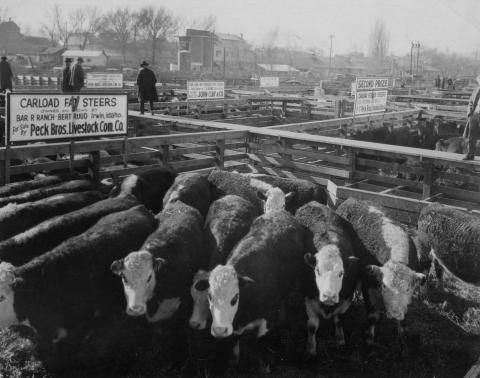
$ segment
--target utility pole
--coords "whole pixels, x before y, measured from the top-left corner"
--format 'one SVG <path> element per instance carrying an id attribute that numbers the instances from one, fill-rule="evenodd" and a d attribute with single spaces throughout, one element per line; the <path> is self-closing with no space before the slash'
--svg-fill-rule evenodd
<path id="1" fill-rule="evenodd" d="M 413 53 L 414 43 L 412 40 L 411 45 L 410 62 L 410 73 L 412 76 L 413 72 Z"/>
<path id="2" fill-rule="evenodd" d="M 224 46 L 223 53 L 223 77 L 225 81 L 226 62 L 226 49 Z"/>
<path id="3" fill-rule="evenodd" d="M 420 44 L 421 43 L 417 42 L 417 57 L 416 68 L 416 72 L 418 75 L 419 67 L 419 58 L 420 48 Z"/>
<path id="4" fill-rule="evenodd" d="M 327 36 L 330 38 L 330 51 L 329 64 L 328 75 L 330 78 L 331 68 L 332 52 L 332 44 L 334 36 L 334 35 L 330 34 L 332 35 Z"/>

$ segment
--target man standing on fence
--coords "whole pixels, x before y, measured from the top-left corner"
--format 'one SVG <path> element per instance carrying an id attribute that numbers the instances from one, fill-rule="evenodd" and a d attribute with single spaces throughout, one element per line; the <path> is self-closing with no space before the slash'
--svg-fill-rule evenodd
<path id="1" fill-rule="evenodd" d="M 80 88 L 84 87 L 84 75 L 82 66 L 83 60 L 83 58 L 79 57 L 77 59 L 77 63 L 73 65 L 71 71 L 70 84 L 72 88 L 72 92 L 80 92 Z"/>
<path id="2" fill-rule="evenodd" d="M 479 104 L 480 94 L 480 74 L 476 79 L 479 86 L 473 92 L 470 98 L 468 107 L 467 122 L 464 133 L 464 137 L 468 138 L 468 144 L 466 156 L 462 160 L 474 160 L 475 152 L 477 141 L 480 137 L 480 108 Z"/>
<path id="3" fill-rule="evenodd" d="M 65 66 L 62 72 L 62 92 L 72 92 L 73 90 L 71 84 L 70 86 L 71 76 L 71 65 L 72 59 L 70 58 L 66 58 L 65 61 Z"/>
<path id="4" fill-rule="evenodd" d="M 145 60 L 140 64 L 141 68 L 137 76 L 138 94 L 140 105 L 140 113 L 144 115 L 145 106 L 145 102 L 149 101 L 152 116 L 154 114 L 153 107 L 153 103 L 158 101 L 158 95 L 156 89 L 156 84 L 157 80 L 153 71 L 148 68 L 148 64 Z"/>

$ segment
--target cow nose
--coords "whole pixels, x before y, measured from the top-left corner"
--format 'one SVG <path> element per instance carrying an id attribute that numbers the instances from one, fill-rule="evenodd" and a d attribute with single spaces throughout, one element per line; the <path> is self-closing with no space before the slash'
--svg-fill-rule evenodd
<path id="1" fill-rule="evenodd" d="M 229 331 L 228 327 L 212 327 L 212 336 L 221 338 L 229 336 Z"/>
<path id="2" fill-rule="evenodd" d="M 335 294 L 331 292 L 323 292 L 320 298 L 321 302 L 323 302 L 327 304 L 334 304 L 338 303 L 339 297 L 338 299 L 338 294 Z"/>
<path id="3" fill-rule="evenodd" d="M 127 314 L 131 316 L 140 316 L 145 314 L 146 310 L 145 306 L 139 305 L 134 305 L 134 306 L 127 308 Z"/>
<path id="4" fill-rule="evenodd" d="M 198 321 L 190 320 L 190 322 L 189 323 L 191 328 L 198 330 L 205 328 L 206 327 L 202 326 L 202 323 Z"/>

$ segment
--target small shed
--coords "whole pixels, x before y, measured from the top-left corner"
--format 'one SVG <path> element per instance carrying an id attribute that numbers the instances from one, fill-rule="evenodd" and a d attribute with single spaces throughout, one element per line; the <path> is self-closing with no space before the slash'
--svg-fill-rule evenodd
<path id="1" fill-rule="evenodd" d="M 56 46 L 58 47 L 49 47 L 43 50 L 38 54 L 39 58 L 39 62 L 44 63 L 62 64 L 62 55 L 63 53 L 66 49 L 61 46 Z"/>
<path id="2" fill-rule="evenodd" d="M 108 57 L 104 51 L 98 50 L 66 50 L 62 55 L 63 59 L 67 58 L 71 58 L 73 62 L 76 62 L 77 58 L 80 57 L 84 59 L 84 65 L 89 66 L 105 67 L 108 61 Z"/>

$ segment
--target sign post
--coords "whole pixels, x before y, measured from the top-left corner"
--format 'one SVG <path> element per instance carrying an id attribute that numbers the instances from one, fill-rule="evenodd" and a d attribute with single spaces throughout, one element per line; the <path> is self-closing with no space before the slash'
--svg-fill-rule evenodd
<path id="1" fill-rule="evenodd" d="M 357 78 L 355 86 L 355 98 L 352 123 L 354 124 L 356 115 L 361 115 L 381 112 L 385 112 L 386 107 L 389 83 L 389 78 Z"/>
<path id="2" fill-rule="evenodd" d="M 42 93 L 10 93 L 8 97 L 7 122 L 7 138 L 8 144 L 65 139 L 107 136 L 122 136 L 127 134 L 128 119 L 127 94 L 106 94 L 82 92 L 77 94 Z"/>

